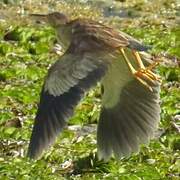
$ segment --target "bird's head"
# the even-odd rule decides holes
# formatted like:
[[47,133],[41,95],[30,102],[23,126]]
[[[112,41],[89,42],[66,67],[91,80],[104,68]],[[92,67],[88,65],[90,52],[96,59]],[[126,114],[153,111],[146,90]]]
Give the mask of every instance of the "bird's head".
[[54,13],[44,14],[31,14],[29,15],[35,19],[37,20],[35,21],[44,22],[45,22],[49,24],[54,27],[56,27],[64,25],[69,21],[68,17],[62,13],[58,12],[52,12]]
[[49,24],[55,27],[59,26],[64,25],[69,21],[67,17],[67,16],[62,13],[58,12],[54,12],[47,15],[48,22],[51,23]]
[[47,23],[51,26],[56,30],[57,34],[58,43],[65,49],[67,49],[71,41],[71,27],[69,27],[67,26],[69,21],[70,21],[68,17],[62,13],[58,12],[52,12],[54,13],[44,14],[30,14],[31,17],[38,22],[43,23]]

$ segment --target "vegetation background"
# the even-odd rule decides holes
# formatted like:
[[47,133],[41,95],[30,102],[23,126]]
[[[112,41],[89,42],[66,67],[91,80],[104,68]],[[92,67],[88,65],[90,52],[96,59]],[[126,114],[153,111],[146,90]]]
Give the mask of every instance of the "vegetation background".
[[[24,180],[44,180],[69,179],[109,179],[132,180],[164,180],[179,179],[180,167],[180,155],[179,151],[180,147],[180,72],[179,64],[180,52],[180,2],[177,0],[118,0],[120,1],[100,0],[91,1],[85,0],[69,0],[65,1],[51,0],[1,0],[0,3],[0,180],[7,180],[11,179]],[[144,43],[153,47],[152,53],[158,54],[163,53],[170,58],[174,65],[168,65],[160,66],[157,71],[161,75],[163,80],[161,92],[161,119],[160,126],[155,137],[148,146],[142,146],[139,154],[134,154],[129,158],[125,158],[118,161],[112,158],[108,163],[97,160],[96,153],[96,126],[100,108],[100,92],[98,87],[88,93],[86,97],[76,109],[74,117],[69,121],[67,129],[59,136],[55,145],[38,161],[31,161],[26,158],[26,153],[39,98],[39,93],[46,73],[48,68],[59,56],[54,52],[54,47],[57,41],[53,29],[46,25],[37,25],[28,17],[28,13],[48,13],[46,12],[59,11],[64,12],[73,18],[80,17],[95,19],[101,21],[129,34],[143,41]]]

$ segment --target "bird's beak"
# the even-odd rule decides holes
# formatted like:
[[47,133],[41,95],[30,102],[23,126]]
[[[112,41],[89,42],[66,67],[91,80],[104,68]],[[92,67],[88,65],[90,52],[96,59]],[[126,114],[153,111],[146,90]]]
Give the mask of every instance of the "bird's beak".
[[29,14],[29,16],[33,19],[31,20],[35,20],[37,23],[47,23],[48,21],[48,15],[44,14]]

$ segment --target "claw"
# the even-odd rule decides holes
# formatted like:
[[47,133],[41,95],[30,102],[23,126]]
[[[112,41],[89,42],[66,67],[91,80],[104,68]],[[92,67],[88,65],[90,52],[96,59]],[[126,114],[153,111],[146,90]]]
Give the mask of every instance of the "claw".
[[159,60],[154,60],[155,62],[151,64],[147,67],[146,68],[147,70],[151,70],[150,71],[158,65],[160,65],[158,64],[164,60],[161,59],[157,59]]
[[137,51],[133,51],[133,55],[134,55],[136,61],[137,61],[139,67],[141,67],[137,70],[136,71],[134,67],[133,67],[125,53],[123,48],[121,48],[120,51],[122,54],[127,64],[129,69],[135,78],[151,91],[153,91],[152,87],[143,79],[146,79],[152,82],[153,84],[156,81],[161,81],[161,80],[160,76],[159,76],[151,71],[154,67],[158,65],[160,61],[156,61],[156,62],[147,67],[145,67],[138,52]]
[[142,84],[146,87],[152,92],[153,92],[153,90],[151,86],[147,84],[147,82],[143,80],[138,76],[136,75],[138,74],[135,74],[135,78]]
[[161,82],[161,77],[154,73],[150,70],[149,71],[148,67],[144,69],[139,69],[138,72],[142,73],[140,74],[145,74],[148,78],[149,80],[153,81],[157,81]]
[[153,63],[147,67],[145,67],[138,52],[137,51],[133,51],[133,53],[138,64],[140,68],[141,69],[137,71],[141,71],[141,72],[146,74],[149,78],[150,79],[160,81],[161,77],[160,79],[160,76],[159,76],[151,71],[151,70],[159,64],[161,60],[159,60]]

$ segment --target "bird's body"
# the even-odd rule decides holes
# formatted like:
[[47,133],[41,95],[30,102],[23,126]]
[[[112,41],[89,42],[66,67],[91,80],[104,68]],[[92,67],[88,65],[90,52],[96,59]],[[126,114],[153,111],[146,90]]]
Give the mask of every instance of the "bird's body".
[[[35,17],[40,17],[47,21],[56,29],[58,38],[66,50],[62,57],[51,66],[47,76],[41,93],[41,97],[31,139],[28,154],[31,158],[37,158],[50,144],[54,142],[55,138],[61,131],[69,119],[73,114],[75,107],[84,95],[90,88],[95,86],[97,82],[101,81],[104,88],[104,92],[102,96],[102,108],[99,122],[97,136],[98,152],[100,159],[108,159],[113,152],[119,158],[123,156],[128,156],[132,152],[138,150],[139,144],[147,142],[152,135],[160,119],[159,94],[159,83],[156,76],[151,70],[144,67],[143,62],[147,65],[153,63],[151,56],[145,53],[146,47],[136,40],[124,33],[120,33],[113,29],[95,21],[84,19],[78,19],[71,21],[64,15],[60,13],[54,13],[46,15],[32,15]],[[137,71],[134,69],[141,69]]]
[[[87,51],[97,51],[99,52],[100,50],[105,51],[112,51],[117,50],[121,47],[128,47],[133,48],[140,51],[144,51],[147,50],[147,47],[142,45],[141,43],[131,37],[122,32],[120,33],[112,28],[109,27],[95,21],[87,19],[76,19],[72,21],[71,21],[64,25],[60,25],[56,27],[57,35],[58,38],[60,43],[64,46],[68,47],[70,42],[73,43],[71,42],[75,43],[72,45],[75,45],[79,43],[74,40],[82,41],[81,39],[88,41],[88,44],[85,45],[88,47],[81,47],[82,49],[80,50],[85,50],[85,48],[88,48]],[[133,44],[132,42],[133,39]]]

